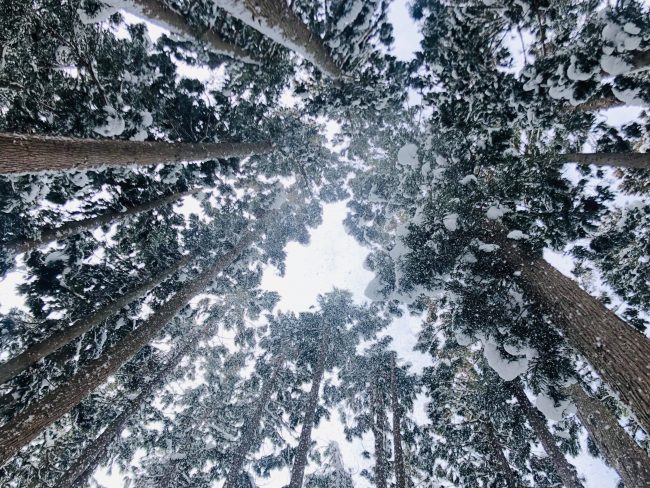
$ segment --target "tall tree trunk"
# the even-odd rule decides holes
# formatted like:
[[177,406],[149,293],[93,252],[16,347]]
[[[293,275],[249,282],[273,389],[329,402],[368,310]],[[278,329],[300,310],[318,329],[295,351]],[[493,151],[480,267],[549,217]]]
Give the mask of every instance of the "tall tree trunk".
[[316,410],[318,404],[320,387],[323,378],[328,352],[328,338],[324,337],[318,359],[313,372],[311,389],[308,403],[306,409],[298,445],[291,473],[290,483],[287,488],[301,488],[303,483],[305,469],[307,462],[307,456],[310,449],[311,439],[311,434],[315,420]]
[[629,168],[650,169],[650,153],[645,153],[628,152],[624,153],[577,153],[561,154],[560,157],[566,162],[570,162],[587,165],[592,164],[598,166],[607,166]]
[[157,198],[145,203],[130,206],[121,211],[114,211],[91,218],[69,222],[59,227],[50,229],[43,230],[38,237],[31,239],[18,239],[10,241],[4,244],[5,248],[16,253],[23,253],[44,245],[76,235],[84,231],[96,229],[103,225],[107,225],[122,219],[145,212],[175,202],[184,197],[190,195],[197,193],[200,189],[178,193]]
[[396,354],[392,354],[391,375],[391,405],[393,416],[392,426],[395,464],[396,488],[406,488],[406,474],[402,441],[401,429],[402,421],[402,409],[398,399],[398,392],[396,372]]
[[0,428],[0,466],[2,466],[24,446],[36,437],[55,421],[72,409],[96,388],[102,384],[143,347],[153,339],[170,320],[232,263],[255,241],[256,233],[250,231],[245,233],[233,249],[223,256],[165,303],[142,324],[128,336],[124,338],[108,350],[105,354],[82,367],[78,371],[68,382],[59,386],[39,401],[29,406]]
[[552,434],[547,427],[546,420],[540,412],[530,402],[519,380],[515,380],[510,383],[511,389],[526,417],[538,438],[539,438],[546,453],[550,459],[565,488],[582,488],[583,486],[579,479],[575,468],[568,462],[563,454],[557,446]]
[[375,452],[375,484],[376,488],[387,488],[387,484],[386,455],[384,446],[385,416],[385,412],[382,393],[379,391],[379,387],[376,382],[372,387],[372,429],[374,438]]
[[607,384],[618,393],[621,400],[628,405],[645,431],[650,433],[650,369],[647,362],[650,357],[650,339],[623,321],[596,299],[580,288],[577,283],[558,271],[541,257],[528,253],[516,240],[506,238],[506,232],[500,225],[488,224],[486,228],[492,228],[488,238],[500,245],[500,254],[509,270],[520,273],[519,282],[526,292],[535,300],[545,313],[549,313],[570,345],[578,351],[596,370]]
[[195,256],[189,255],[183,257],[172,266],[131,291],[93,313],[82,317],[70,326],[54,333],[40,342],[32,345],[19,355],[0,365],[0,384],[10,380],[35,363],[53,353],[89,331],[118,312],[127,305],[148,293],[152,289],[168,279],[181,269],[191,263]]
[[336,79],[340,78],[342,74],[332,57],[328,49],[317,35],[310,31],[294,11],[290,8],[285,0],[229,0],[225,1],[217,1],[216,5],[276,42],[301,55],[329,77]]
[[225,55],[246,63],[260,65],[261,61],[243,48],[222,39],[220,35],[211,29],[200,30],[189,24],[184,16],[174,10],[160,0],[132,0],[131,6],[125,6],[135,16],[154,23],[192,41],[204,42],[213,53]]
[[622,428],[615,417],[601,402],[587,394],[580,385],[574,384],[567,388],[569,395],[576,405],[579,419],[597,445],[606,460],[618,473],[627,488],[650,488],[650,458]]
[[270,143],[176,143],[81,139],[0,133],[0,174],[14,174],[77,169],[88,169],[102,167],[120,167],[132,165],[142,166],[165,163],[235,157],[243,157],[258,154],[272,153],[273,147]]
[[[137,397],[129,402],[124,409],[104,430],[94,441],[87,445],[75,461],[62,475],[57,481],[56,486],[62,487],[75,486],[82,486],[87,479],[104,459],[110,446],[121,434],[130,418],[137,413],[153,392],[164,385],[167,376],[177,367],[180,362],[191,350],[205,333],[208,327],[204,327],[200,330],[194,331],[183,346],[179,346],[153,378],[145,384]],[[84,475],[88,472],[88,476]]]
[[273,363],[273,368],[271,376],[264,383],[256,407],[249,420],[244,427],[239,444],[234,454],[224,486],[224,488],[236,488],[236,482],[242,470],[247,455],[250,451],[256,439],[259,427],[265,410],[268,404],[277,380],[277,377],[285,359],[283,354],[276,357]]
[[497,437],[490,419],[486,419],[483,423],[486,428],[486,438],[488,443],[488,447],[492,453],[497,466],[498,472],[502,474],[505,479],[507,488],[519,488],[518,478],[512,469],[503,451],[503,449]]

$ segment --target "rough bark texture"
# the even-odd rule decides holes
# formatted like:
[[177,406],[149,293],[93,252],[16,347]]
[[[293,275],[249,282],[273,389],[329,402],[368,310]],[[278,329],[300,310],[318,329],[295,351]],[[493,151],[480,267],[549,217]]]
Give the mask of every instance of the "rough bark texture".
[[398,399],[398,391],[396,373],[396,360],[395,355],[392,356],[391,375],[391,405],[393,416],[392,428],[393,432],[393,438],[395,465],[396,488],[406,488],[406,474],[401,432],[402,418],[402,409]]
[[263,415],[268,404],[277,380],[277,377],[284,362],[284,356],[277,356],[273,363],[273,370],[270,378],[264,382],[260,396],[255,409],[249,420],[244,427],[238,447],[234,454],[224,486],[224,488],[235,488],[237,480],[242,470],[246,457],[250,451],[256,439],[257,434]]
[[291,473],[290,483],[287,488],[300,488],[302,487],[307,460],[307,456],[310,448],[311,440],[311,434],[315,419],[316,409],[318,404],[320,387],[323,378],[328,352],[328,339],[326,336],[322,343],[318,359],[313,372],[312,379],[312,384],[309,399],[306,409],[298,445]]
[[236,45],[230,43],[221,38],[219,34],[209,28],[203,31],[199,30],[192,26],[186,21],[185,17],[172,9],[163,2],[159,0],[132,0],[134,7],[132,13],[140,17],[162,26],[177,34],[194,41],[205,42],[209,49],[218,54],[222,54],[249,64],[261,64],[260,60],[244,49]]
[[596,98],[574,106],[570,105],[566,105],[564,109],[567,112],[591,112],[599,110],[605,110],[607,109],[627,105],[623,102],[615,97],[607,97],[603,98]]
[[101,323],[135,300],[139,298],[172,276],[178,271],[189,264],[195,256],[189,255],[182,258],[168,269],[107,305],[94,312],[79,319],[69,327],[56,332],[42,341],[31,346],[21,354],[0,365],[0,384],[13,378],[32,365],[63,347]]
[[629,168],[650,169],[650,153],[641,153],[630,152],[626,153],[581,153],[561,154],[560,156],[567,162],[571,162],[581,164],[592,164],[598,166],[607,166]]
[[232,0],[222,1],[216,0],[216,5],[273,40],[303,56],[325,74],[332,78],[337,79],[341,77],[342,73],[332,58],[327,48],[318,36],[311,32],[298,16],[288,5],[285,0]]
[[533,430],[540,440],[545,451],[552,463],[565,488],[582,488],[583,486],[578,477],[576,470],[566,459],[564,455],[557,446],[554,438],[547,426],[546,420],[542,414],[532,405],[518,379],[510,383],[511,389]]
[[374,438],[375,462],[375,486],[378,488],[387,488],[387,484],[386,455],[384,446],[385,416],[385,412],[382,395],[377,384],[374,384],[372,392],[372,429]]
[[14,174],[64,170],[137,165],[141,166],[165,163],[235,157],[243,157],[271,152],[274,148],[268,143],[175,143],[80,139],[0,133],[0,174]]
[[104,459],[109,447],[121,434],[130,418],[138,411],[156,389],[164,385],[166,377],[173,371],[183,358],[195,345],[207,328],[194,332],[184,345],[178,348],[151,380],[145,384],[137,397],[128,403],[124,409],[104,430],[99,436],[86,447],[77,459],[63,474],[57,482],[56,486],[64,487],[69,486],[83,486],[89,476]]
[[512,470],[494,431],[491,421],[489,419],[484,422],[488,446],[493,455],[495,461],[497,465],[497,469],[500,474],[502,474],[506,482],[507,488],[519,488],[519,485],[516,474]]
[[581,386],[574,384],[567,389],[571,398],[576,405],[579,419],[590,435],[607,461],[618,473],[627,488],[650,488],[650,458],[622,428],[613,414],[599,401],[588,395]]
[[4,464],[24,446],[35,438],[57,419],[68,412],[92,391],[103,383],[144,346],[152,340],[169,321],[224,270],[237,259],[240,254],[254,242],[256,234],[247,231],[232,250],[220,258],[201,274],[165,303],[133,332],[109,349],[105,354],[82,367],[69,381],[55,389],[38,402],[29,406],[0,428],[0,466]]
[[4,244],[5,248],[16,253],[22,253],[33,249],[56,241],[65,239],[87,230],[93,230],[103,225],[108,225],[131,216],[139,214],[174,202],[184,197],[201,191],[198,189],[191,191],[178,193],[158,198],[142,204],[127,207],[122,211],[115,211],[90,218],[81,220],[73,221],[56,228],[43,230],[37,238],[31,239],[17,239]]
[[619,318],[596,299],[580,288],[577,283],[562,274],[541,257],[529,254],[517,241],[506,238],[506,231],[500,226],[488,223],[489,238],[500,246],[500,256],[511,271],[520,273],[519,282],[531,298],[551,317],[570,345],[578,351],[598,372],[606,383],[619,394],[620,399],[629,406],[646,432],[650,432],[650,370],[647,363],[650,356],[650,340],[642,334]]

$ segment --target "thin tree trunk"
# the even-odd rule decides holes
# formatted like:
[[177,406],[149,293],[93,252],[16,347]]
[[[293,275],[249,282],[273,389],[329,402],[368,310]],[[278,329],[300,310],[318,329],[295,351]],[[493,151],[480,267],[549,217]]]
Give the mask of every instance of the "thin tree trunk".
[[311,32],[294,11],[290,8],[285,0],[228,0],[224,1],[217,1],[216,5],[276,42],[301,55],[329,77],[336,79],[340,78],[342,74],[332,57],[328,49],[317,35]]
[[18,239],[10,241],[4,244],[5,248],[16,253],[22,253],[53,242],[65,239],[78,234],[84,231],[96,229],[103,225],[108,225],[116,221],[154,209],[175,202],[184,197],[190,195],[197,193],[200,189],[173,194],[157,198],[145,203],[130,206],[121,211],[114,211],[91,218],[69,222],[59,227],[50,229],[43,230],[38,237],[31,239]]
[[627,488],[650,488],[650,458],[622,428],[615,417],[601,402],[587,394],[580,385],[574,384],[567,388],[569,395],[576,405],[579,419],[597,445],[606,460],[618,473]]
[[132,165],[142,166],[165,163],[235,157],[242,157],[273,152],[273,146],[269,143],[176,143],[81,139],[0,133],[0,174],[15,174],[78,169],[87,169],[105,167],[122,167]]
[[220,35],[213,30],[208,28],[203,31],[197,29],[188,23],[185,17],[172,9],[162,1],[158,0],[132,0],[132,7],[129,11],[144,20],[148,20],[192,41],[204,42],[213,53],[222,54],[246,63],[260,65],[261,61],[243,48],[222,39]]
[[498,466],[498,472],[504,476],[507,488],[519,488],[519,484],[516,475],[512,469],[503,451],[502,447],[495,434],[491,421],[488,419],[483,422],[486,428],[488,446],[493,455]]
[[488,224],[486,228],[491,229],[488,238],[500,246],[500,255],[509,269],[519,274],[519,282],[526,292],[535,300],[545,313],[549,313],[570,345],[578,351],[596,370],[607,384],[618,393],[621,400],[629,406],[644,430],[650,433],[650,369],[647,362],[650,357],[650,340],[618,317],[600,302],[579,287],[577,283],[561,273],[542,258],[528,253],[516,240],[506,238],[506,232],[500,225]]
[[84,316],[68,327],[54,333],[40,342],[32,345],[19,355],[0,365],[0,384],[10,380],[35,363],[53,353],[89,331],[118,312],[123,308],[144,295],[157,286],[172,276],[181,269],[191,263],[195,256],[188,255],[181,258],[177,263],[131,291],[120,297],[113,302],[88,315]]
[[231,251],[221,257],[206,270],[165,303],[141,325],[129,335],[109,349],[105,354],[82,367],[68,382],[59,386],[38,402],[29,406],[0,428],[0,466],[2,466],[24,446],[39,435],[50,425],[73,408],[91,392],[103,383],[157,335],[165,325],[199,293],[215,279],[255,241],[256,233],[250,231],[245,233]]
[[510,383],[512,391],[531,426],[542,444],[565,488],[582,488],[583,486],[579,479],[575,468],[567,460],[556,444],[555,440],[547,427],[546,420],[540,412],[532,405],[525,392],[519,380],[515,380]]
[[401,430],[402,420],[402,408],[399,403],[396,373],[396,355],[392,354],[391,377],[391,398],[393,418],[392,426],[393,434],[394,453],[395,463],[396,488],[406,488],[406,474],[403,451]]
[[265,409],[268,404],[277,380],[277,377],[285,359],[283,354],[276,357],[273,363],[273,369],[270,378],[264,382],[260,396],[255,409],[248,422],[246,423],[242,433],[240,442],[234,454],[224,486],[224,488],[236,488],[236,481],[242,470],[246,457],[250,451],[257,436],[258,431]]
[[96,468],[104,459],[111,444],[120,436],[128,421],[142,406],[149,398],[153,392],[164,385],[166,378],[195,345],[208,328],[204,326],[202,330],[194,332],[186,343],[178,348],[150,381],[146,383],[136,398],[129,402],[122,412],[108,425],[100,435],[85,448],[75,461],[62,475],[57,481],[56,486],[60,487],[75,486],[82,486],[92,474]]
[[629,168],[650,169],[650,153],[645,153],[628,152],[624,153],[579,153],[561,154],[560,157],[566,162],[570,162],[587,165],[592,164],[598,166],[607,166]]
[[378,488],[387,488],[386,471],[386,455],[384,447],[385,413],[382,396],[376,383],[372,386],[372,429],[374,438],[375,450],[375,486]]
[[296,452],[292,469],[290,481],[288,488],[301,488],[303,483],[305,469],[307,462],[307,456],[310,449],[311,439],[311,434],[315,419],[316,409],[318,404],[320,387],[323,378],[328,352],[328,340],[326,336],[322,342],[319,357],[314,369],[312,376],[312,384],[308,404],[306,409],[298,446]]

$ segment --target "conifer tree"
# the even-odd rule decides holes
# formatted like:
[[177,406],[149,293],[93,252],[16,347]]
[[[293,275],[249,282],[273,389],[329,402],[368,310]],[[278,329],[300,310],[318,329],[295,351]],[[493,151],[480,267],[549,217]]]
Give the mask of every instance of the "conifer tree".
[[311,433],[316,419],[317,409],[320,398],[320,388],[325,371],[335,367],[343,367],[347,362],[360,340],[372,338],[385,325],[385,321],[376,315],[376,310],[353,305],[349,292],[336,290],[319,297],[319,311],[312,313],[304,313],[290,321],[299,329],[295,332],[302,345],[299,363],[310,366],[311,374],[311,387],[305,407],[299,442],[295,452],[291,473],[290,488],[302,488],[308,455],[311,445]]
[[307,475],[305,482],[305,488],[353,488],[354,485],[352,477],[346,468],[343,461],[339,446],[336,442],[330,442],[323,453],[320,457],[324,458],[318,470],[314,473]]
[[312,33],[299,17],[285,2],[278,0],[228,0],[217,5],[224,10],[253,28],[258,30],[276,42],[298,53],[304,57],[326,75],[335,79],[340,78],[342,73],[332,58],[328,49],[320,39]]
[[269,143],[215,143],[195,144],[185,143],[173,144],[162,142],[79,140],[75,139],[22,135],[0,134],[0,147],[3,156],[0,160],[0,173],[4,174],[75,169],[86,169],[107,166],[147,165],[163,163],[237,157],[245,157],[257,154],[265,154],[273,150]]

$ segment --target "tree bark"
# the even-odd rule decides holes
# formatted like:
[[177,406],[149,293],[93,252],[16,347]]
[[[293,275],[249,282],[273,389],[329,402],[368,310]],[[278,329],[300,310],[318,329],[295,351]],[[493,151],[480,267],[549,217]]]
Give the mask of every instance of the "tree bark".
[[64,487],[71,486],[83,486],[85,481],[90,477],[98,465],[103,461],[110,446],[121,434],[130,418],[138,411],[155,390],[163,386],[166,378],[177,366],[180,362],[195,345],[208,328],[204,328],[199,331],[195,331],[191,336],[168,360],[152,379],[142,389],[137,397],[128,403],[124,409],[104,430],[99,436],[86,447],[75,461],[62,475],[57,481],[56,486]]
[[619,394],[620,399],[629,406],[644,430],[650,433],[650,369],[647,362],[650,357],[650,340],[638,331],[619,318],[596,299],[580,288],[577,283],[565,276],[543,259],[528,252],[516,240],[506,238],[506,232],[499,224],[485,224],[490,239],[500,246],[500,256],[511,271],[519,273],[519,283],[529,296],[534,299],[544,312],[549,314],[568,342],[575,349],[592,365],[606,383]]
[[4,244],[5,248],[16,253],[23,253],[44,245],[71,237],[84,231],[96,229],[103,225],[108,225],[120,220],[175,202],[184,197],[190,195],[197,193],[200,189],[183,192],[157,198],[145,203],[127,207],[121,211],[114,211],[91,218],[69,222],[59,227],[50,229],[43,230],[38,237],[31,239],[18,239],[10,241]]
[[256,408],[250,418],[250,421],[245,424],[242,434],[240,442],[234,454],[224,486],[224,488],[236,488],[236,482],[242,470],[247,455],[250,451],[256,438],[257,434],[264,412],[272,394],[280,370],[284,362],[284,356],[280,355],[275,358],[271,376],[268,380],[264,382]]
[[406,473],[404,459],[404,455],[402,443],[401,427],[402,421],[402,409],[398,399],[398,393],[396,373],[396,355],[392,354],[391,377],[391,398],[393,418],[393,426],[392,424],[395,464],[396,488],[406,488]]
[[567,388],[569,395],[576,405],[579,419],[597,445],[606,460],[618,473],[627,488],[650,488],[650,458],[623,429],[616,418],[601,402],[587,394],[580,385],[574,384]]
[[615,97],[608,97],[604,98],[596,98],[574,106],[566,104],[563,110],[567,112],[591,112],[599,110],[604,110],[615,107],[626,106],[625,102],[620,100]]
[[629,152],[625,153],[577,153],[561,154],[560,157],[566,162],[570,162],[587,165],[592,164],[598,166],[607,166],[629,168],[650,169],[650,153],[642,153]]
[[142,166],[166,163],[236,157],[243,157],[259,154],[266,154],[273,151],[273,146],[269,143],[176,143],[81,139],[0,133],[0,174],[18,174],[39,172],[110,167],[122,167],[132,165]]
[[387,488],[386,455],[384,447],[385,415],[385,411],[382,397],[377,384],[375,383],[372,388],[372,429],[374,438],[375,452],[375,486],[378,488]]
[[157,335],[165,325],[199,293],[215,279],[231,264],[238,258],[240,254],[254,242],[256,234],[248,230],[232,250],[221,257],[206,270],[165,303],[141,325],[129,335],[113,346],[102,356],[81,367],[69,381],[55,389],[38,402],[30,405],[0,428],[0,466],[2,466],[24,446],[39,435],[50,425],[73,408],[91,392],[103,383]]
[[317,35],[311,32],[294,11],[290,8],[285,0],[229,0],[225,1],[217,1],[216,5],[276,42],[301,55],[329,77],[337,80],[343,74],[334,61],[328,49]]
[[113,302],[92,313],[81,318],[70,326],[54,333],[42,341],[32,345],[19,355],[0,365],[0,384],[10,380],[35,363],[53,353],[89,331],[118,312],[127,305],[139,298],[172,276],[181,269],[191,263],[195,256],[188,255],[183,257],[175,264],[158,275],[117,299]]
[[492,453],[498,466],[498,470],[505,478],[507,488],[519,488],[519,484],[516,475],[510,466],[508,461],[498,440],[491,422],[489,419],[484,421],[486,428],[488,447]]
[[132,7],[129,11],[144,20],[148,20],[167,29],[176,34],[196,42],[204,42],[212,52],[222,54],[232,58],[246,63],[260,65],[261,61],[246,50],[221,38],[219,34],[209,28],[202,31],[197,29],[188,23],[184,16],[176,12],[160,0],[132,0]]
[[305,469],[307,462],[307,456],[310,449],[311,439],[311,434],[315,419],[316,409],[318,404],[320,387],[323,378],[328,352],[328,339],[326,336],[322,342],[317,362],[312,375],[312,384],[308,404],[306,410],[299,441],[292,469],[290,481],[288,488],[301,488],[303,483]]
[[525,392],[519,380],[514,380],[510,384],[513,393],[537,437],[539,438],[546,453],[549,457],[553,465],[565,488],[582,488],[583,486],[579,479],[575,468],[567,460],[556,444],[555,440],[552,435],[547,426],[546,420],[540,412],[532,405]]

